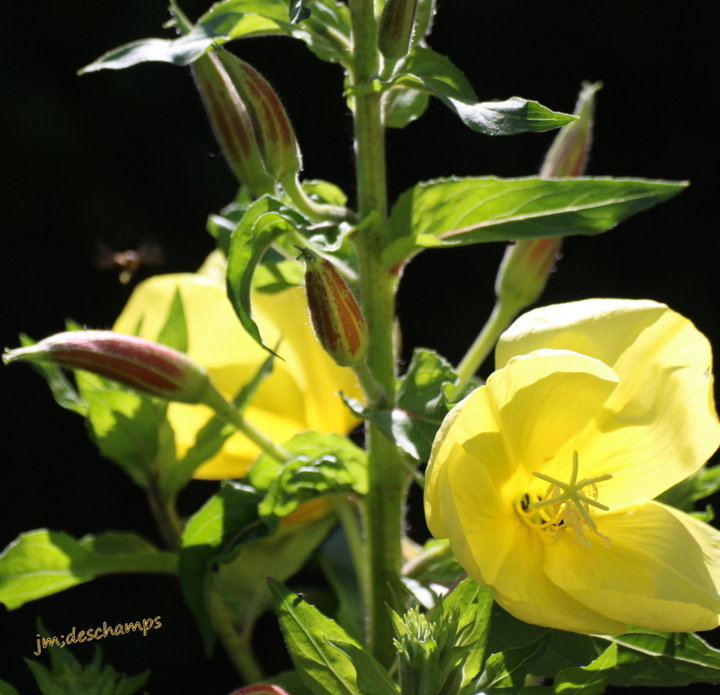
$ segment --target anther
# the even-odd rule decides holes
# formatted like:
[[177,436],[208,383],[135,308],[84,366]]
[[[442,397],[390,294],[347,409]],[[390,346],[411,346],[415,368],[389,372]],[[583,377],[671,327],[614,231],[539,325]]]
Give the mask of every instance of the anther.
[[[547,498],[529,505],[532,509],[536,509],[547,506],[554,506],[564,502],[572,503],[575,507],[585,523],[595,531],[596,525],[590,515],[588,507],[591,506],[606,511],[610,508],[583,494],[582,490],[587,487],[612,478],[612,474],[606,474],[578,481],[579,458],[577,451],[573,451],[572,471],[571,480],[567,483],[563,482],[545,474],[533,471],[534,476],[550,484]],[[558,490],[560,494],[550,496]]]

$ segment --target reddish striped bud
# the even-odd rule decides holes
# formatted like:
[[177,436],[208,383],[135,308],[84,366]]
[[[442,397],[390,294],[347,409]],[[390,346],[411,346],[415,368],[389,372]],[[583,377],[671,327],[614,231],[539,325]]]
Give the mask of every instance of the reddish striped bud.
[[192,66],[193,74],[215,135],[221,147],[226,160],[240,183],[257,196],[270,192],[274,189],[274,180],[268,173],[265,167],[259,136],[248,108],[240,91],[216,53],[207,53],[196,61]]
[[244,687],[232,692],[230,695],[289,695],[286,691],[278,686],[269,684],[258,684],[250,686]]
[[[520,241],[508,247],[499,269],[495,288],[497,296],[516,305],[518,311],[536,301],[542,293],[559,254],[562,243],[561,237]],[[574,111],[579,118],[565,126],[560,130],[546,156],[540,174],[542,178],[572,177],[581,175],[584,171],[591,142],[594,95],[602,85],[584,83]]]
[[367,333],[365,321],[360,307],[352,291],[337,269],[331,262],[304,249],[301,254],[306,264],[305,286],[312,324],[316,335],[325,350],[339,366],[351,366],[359,363],[364,359],[367,349]]
[[384,57],[390,60],[397,60],[407,55],[409,49],[415,22],[418,0],[387,0],[381,16],[378,41],[380,50]]
[[188,403],[204,403],[214,406],[217,402],[217,393],[204,368],[190,360],[186,355],[169,347],[136,337],[121,334],[110,331],[90,330],[58,333],[30,346],[5,351],[2,362],[9,363],[15,361],[47,361],[70,369],[81,369],[109,378],[134,389],[170,400]]
[[250,114],[261,149],[266,170],[270,175],[279,180],[289,176],[296,176],[301,168],[301,159],[298,145],[294,130],[281,101],[269,82],[254,68],[227,51],[219,49],[217,56],[239,93]]

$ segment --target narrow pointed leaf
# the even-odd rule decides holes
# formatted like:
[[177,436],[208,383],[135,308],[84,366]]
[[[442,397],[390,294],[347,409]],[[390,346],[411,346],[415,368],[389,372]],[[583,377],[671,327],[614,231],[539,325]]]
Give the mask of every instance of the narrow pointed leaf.
[[341,643],[348,644],[360,649],[360,645],[355,642],[339,625],[278,582],[270,581],[269,585],[285,640],[293,662],[300,673],[305,683],[315,695],[363,695],[358,683],[358,677],[355,665],[348,655],[332,644]]
[[628,217],[676,195],[686,187],[686,182],[670,182],[639,179],[581,178],[547,180],[538,178],[503,179],[491,177],[460,179],[441,179],[421,183],[402,194],[392,209],[390,221],[392,241],[384,253],[385,263],[392,266],[410,257],[423,248],[457,246],[485,242],[596,234],[606,231]]

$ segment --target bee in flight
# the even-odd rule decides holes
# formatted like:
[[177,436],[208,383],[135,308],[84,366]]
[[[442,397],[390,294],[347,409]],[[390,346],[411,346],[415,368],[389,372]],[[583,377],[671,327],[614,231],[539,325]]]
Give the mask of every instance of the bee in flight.
[[162,247],[154,241],[145,240],[137,248],[123,251],[115,251],[103,242],[97,242],[96,247],[95,263],[98,269],[105,270],[116,268],[120,269],[119,280],[122,284],[128,284],[142,265],[160,265],[166,261]]

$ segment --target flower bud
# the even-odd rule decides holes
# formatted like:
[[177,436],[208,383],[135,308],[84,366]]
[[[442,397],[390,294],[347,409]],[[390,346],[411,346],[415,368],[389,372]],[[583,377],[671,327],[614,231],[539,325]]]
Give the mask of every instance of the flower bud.
[[379,48],[384,57],[390,60],[397,60],[407,55],[411,40],[415,22],[418,0],[387,0],[381,16],[379,34]]
[[216,137],[223,151],[224,156],[238,180],[257,196],[273,191],[274,181],[265,168],[259,137],[247,106],[237,87],[233,82],[228,72],[216,54],[207,53],[192,64],[193,74]]
[[[535,302],[543,291],[550,273],[559,254],[562,243],[562,237],[518,241],[508,247],[499,268],[495,287],[496,295],[503,300],[511,302],[519,310]],[[572,177],[581,175],[584,171],[591,142],[594,95],[602,87],[600,83],[584,83],[574,111],[578,118],[561,129],[549,149],[540,172],[542,178]]]
[[312,324],[316,335],[325,350],[339,366],[351,366],[359,363],[364,359],[367,348],[367,333],[365,321],[360,307],[352,291],[331,261],[303,249],[302,256],[306,264],[305,286]]
[[266,684],[258,684],[254,685],[248,686],[233,691],[230,695],[289,695],[285,690],[276,685]]
[[294,131],[283,105],[270,83],[254,68],[227,51],[220,49],[216,55],[236,88],[248,110],[257,134],[267,172],[277,180],[297,175],[301,168],[300,152]]
[[4,351],[3,360],[5,364],[15,361],[48,361],[63,367],[85,370],[109,378],[134,389],[170,400],[188,403],[216,403],[215,390],[205,369],[180,352],[163,345],[140,338],[124,335],[110,331],[89,330],[58,333],[30,346]]
[[559,131],[547,153],[539,175],[544,178],[577,177],[584,173],[588,155],[592,140],[592,131],[595,93],[602,87],[602,83],[590,83],[584,82],[573,113],[579,118],[565,126]]

